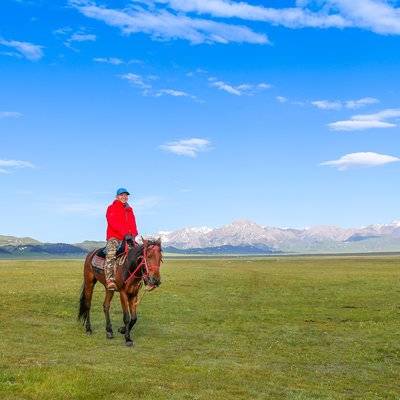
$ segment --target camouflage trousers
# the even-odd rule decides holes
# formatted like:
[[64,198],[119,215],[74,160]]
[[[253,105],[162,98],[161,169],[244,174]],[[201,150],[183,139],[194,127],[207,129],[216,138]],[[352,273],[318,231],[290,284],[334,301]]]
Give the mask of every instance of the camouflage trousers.
[[122,241],[114,238],[110,238],[107,242],[106,247],[106,257],[104,269],[106,282],[114,282],[115,277],[116,261],[116,253],[122,242]]

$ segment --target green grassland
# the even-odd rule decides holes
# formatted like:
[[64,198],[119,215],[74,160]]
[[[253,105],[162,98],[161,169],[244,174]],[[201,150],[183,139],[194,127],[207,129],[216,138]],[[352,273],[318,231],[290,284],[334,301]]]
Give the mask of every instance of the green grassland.
[[[127,349],[120,334],[112,340],[106,340],[102,313],[103,287],[97,286],[93,301],[93,336],[86,336],[83,329],[76,321],[76,311],[81,281],[82,262],[75,260],[37,261],[0,261],[1,298],[0,303],[0,399],[125,399],[400,399],[400,257],[274,257],[266,259],[183,259],[167,260],[162,267],[163,283],[159,289],[145,295],[139,309],[139,321],[134,329],[135,347]],[[119,302],[115,296],[112,308],[114,331],[118,328],[122,319]]]

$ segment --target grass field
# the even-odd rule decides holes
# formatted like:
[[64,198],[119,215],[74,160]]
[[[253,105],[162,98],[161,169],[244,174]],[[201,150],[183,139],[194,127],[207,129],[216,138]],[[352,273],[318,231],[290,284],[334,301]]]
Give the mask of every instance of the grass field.
[[[82,262],[74,260],[41,261],[0,261],[1,298],[0,312],[0,399],[298,399],[400,399],[400,259],[395,257],[334,257],[290,258],[278,257],[269,259],[227,260],[168,260],[162,265],[163,283],[160,288],[146,295],[140,305],[138,323],[134,329],[135,347],[126,348],[119,333],[112,341],[106,339],[102,311],[103,287],[96,287],[92,318],[94,333],[90,338],[76,321],[76,311],[81,281]],[[114,331],[119,327],[122,319],[119,302],[116,296],[112,308]]]

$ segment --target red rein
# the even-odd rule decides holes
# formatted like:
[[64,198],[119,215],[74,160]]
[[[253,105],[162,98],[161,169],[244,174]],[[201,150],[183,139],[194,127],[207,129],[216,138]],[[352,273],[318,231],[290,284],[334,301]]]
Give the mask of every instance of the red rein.
[[[147,261],[147,247],[144,247],[142,256],[138,257],[138,259],[142,259],[136,268],[129,276],[125,281],[125,285],[129,285],[133,279],[137,278],[141,278],[142,279],[147,276],[149,275],[149,267]],[[140,270],[144,265],[145,269],[145,273],[140,276],[136,276],[136,272]],[[152,267],[151,265],[150,268]]]

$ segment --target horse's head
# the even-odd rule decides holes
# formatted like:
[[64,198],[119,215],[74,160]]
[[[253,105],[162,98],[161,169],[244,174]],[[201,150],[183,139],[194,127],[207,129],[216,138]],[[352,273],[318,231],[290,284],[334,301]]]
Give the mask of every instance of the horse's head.
[[153,240],[147,240],[142,238],[143,244],[143,256],[145,260],[145,266],[146,270],[143,277],[144,282],[148,289],[148,290],[152,290],[157,287],[161,284],[160,273],[160,267],[162,260],[162,256],[161,239]]

